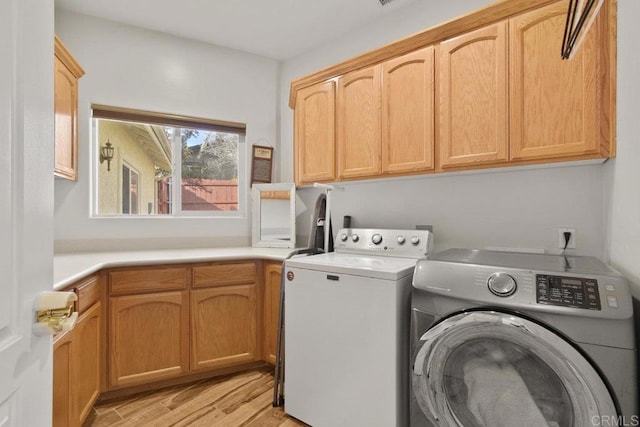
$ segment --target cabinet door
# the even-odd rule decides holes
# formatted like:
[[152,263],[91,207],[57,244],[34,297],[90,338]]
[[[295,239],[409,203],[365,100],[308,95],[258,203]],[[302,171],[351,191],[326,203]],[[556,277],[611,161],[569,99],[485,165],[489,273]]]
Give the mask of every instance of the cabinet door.
[[110,387],[135,385],[178,376],[187,373],[189,369],[189,310],[188,291],[184,291],[115,297],[110,298],[109,348],[110,356]]
[[428,47],[383,63],[382,118],[382,172],[387,173],[417,172],[433,170],[434,166],[434,47]]
[[54,339],[53,350],[53,420],[52,422],[54,427],[66,427],[77,425],[74,404],[75,388],[72,375],[73,375],[74,350],[73,345],[73,335],[74,331],[70,331]]
[[274,365],[276,361],[277,340],[280,303],[281,279],[281,275],[282,263],[265,263],[264,274],[265,275],[264,282],[265,286],[264,297],[264,335],[263,344],[264,342],[263,356],[264,360]]
[[295,127],[295,162],[296,184],[311,183],[315,181],[330,181],[335,179],[335,84],[332,80],[324,83],[314,85],[300,90],[297,95],[297,102],[294,113]]
[[598,65],[598,43],[601,36],[598,22],[592,26],[583,44],[572,60],[562,60],[560,54],[560,42],[563,36],[568,2],[564,1],[514,18],[510,20],[510,31],[511,123],[510,141],[511,159],[519,160],[569,157],[597,153],[599,128],[600,84]]
[[77,180],[77,140],[76,136],[77,128],[77,79],[65,64],[55,55],[54,68],[54,89],[55,94],[54,98],[55,118],[55,164],[54,171],[55,175],[61,177],[73,180]]
[[191,366],[192,370],[223,367],[257,360],[257,317],[256,284],[243,285],[193,290],[191,294],[191,328],[192,332],[191,353]]
[[506,33],[507,23],[503,22],[455,38],[444,42],[438,47],[439,65],[439,131],[438,135],[439,167],[443,169],[463,165],[503,162],[507,160],[508,114],[507,81],[507,44]]
[[340,178],[352,178],[376,175],[380,173],[381,138],[380,133],[380,100],[381,70],[380,65],[346,74],[339,79],[337,99],[337,125],[338,169]]
[[99,395],[101,387],[102,357],[102,304],[98,301],[82,315],[76,324],[74,340],[75,352],[74,374],[76,393],[76,406],[80,425],[86,419]]

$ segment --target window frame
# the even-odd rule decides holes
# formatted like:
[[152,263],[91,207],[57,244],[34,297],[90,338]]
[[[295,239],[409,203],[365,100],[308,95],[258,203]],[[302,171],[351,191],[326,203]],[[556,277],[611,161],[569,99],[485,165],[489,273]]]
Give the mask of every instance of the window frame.
[[[247,218],[247,201],[248,193],[246,125],[241,123],[220,121],[154,112],[92,104],[90,117],[91,133],[92,172],[90,185],[91,201],[90,218],[166,218]],[[169,196],[171,202],[172,212],[168,214],[158,214],[157,196],[154,202],[154,211],[150,214],[141,211],[138,205],[139,214],[99,214],[99,168],[107,166],[100,163],[100,148],[104,142],[98,140],[100,120],[126,121],[156,125],[188,128],[211,132],[234,133],[238,135],[237,165],[238,187],[238,210],[222,211],[211,210],[201,211],[190,211],[182,209],[182,144],[176,140],[170,141],[173,150],[171,162],[173,168]],[[138,186],[140,186],[140,175],[136,168],[124,160],[113,157],[111,168],[119,171],[121,181],[123,164],[138,174]],[[154,180],[154,192],[157,192],[157,181]],[[146,116],[150,121],[143,121]],[[122,198],[119,206],[122,208]],[[97,110],[99,115],[94,114]],[[164,118],[167,122],[163,123]]]

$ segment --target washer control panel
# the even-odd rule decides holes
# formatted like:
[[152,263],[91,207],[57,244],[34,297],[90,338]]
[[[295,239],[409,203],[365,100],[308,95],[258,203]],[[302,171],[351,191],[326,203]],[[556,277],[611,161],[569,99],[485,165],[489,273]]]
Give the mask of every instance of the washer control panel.
[[376,253],[382,255],[417,258],[421,258],[428,254],[432,246],[432,233],[427,230],[414,230],[408,229],[404,230],[392,229],[360,229],[350,228],[348,229],[340,229],[335,240],[335,248],[336,252],[370,253]]
[[568,307],[596,310],[601,310],[601,304],[598,287],[598,283],[596,279],[536,274],[536,299],[538,303],[543,304]]

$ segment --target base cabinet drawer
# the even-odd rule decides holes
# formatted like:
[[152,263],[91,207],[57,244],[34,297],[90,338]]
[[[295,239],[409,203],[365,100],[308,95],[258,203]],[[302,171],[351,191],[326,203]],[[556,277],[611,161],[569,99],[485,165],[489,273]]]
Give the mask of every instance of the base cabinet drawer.
[[158,292],[180,290],[186,289],[188,281],[188,269],[183,267],[156,266],[158,267],[117,270],[109,272],[109,289],[111,294],[134,294],[148,292]]
[[141,384],[174,377],[189,373],[189,306],[188,291],[182,291],[115,297],[110,298],[109,350],[110,362],[109,384],[111,388]]

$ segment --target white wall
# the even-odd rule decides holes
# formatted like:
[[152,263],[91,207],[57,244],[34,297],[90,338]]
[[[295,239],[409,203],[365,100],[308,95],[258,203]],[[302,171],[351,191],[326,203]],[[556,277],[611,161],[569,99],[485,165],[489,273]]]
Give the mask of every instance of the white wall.
[[636,298],[640,298],[640,107],[638,100],[640,93],[640,57],[637,53],[637,43],[640,38],[640,30],[637,19],[640,15],[640,3],[636,0],[618,0],[618,21],[617,134],[617,157],[605,166],[605,181],[604,190],[606,206],[607,244],[610,263],[632,281]]
[[[340,183],[345,189],[332,191],[332,217],[334,234],[342,224],[344,214],[352,216],[352,227],[413,228],[417,225],[432,225],[434,229],[434,251],[454,247],[485,248],[534,249],[558,253],[558,227],[569,226],[576,228],[577,253],[603,257],[602,165],[581,166],[512,171],[498,170],[484,173],[431,175],[420,177]],[[317,193],[315,189],[298,190],[301,201],[297,220],[301,235],[308,231]]]
[[[481,247],[526,248],[558,251],[558,227],[569,226],[577,228],[577,254],[604,256],[604,229],[602,187],[602,165],[592,165],[529,170],[502,171],[440,176],[425,176],[406,179],[347,183],[345,192],[334,192],[334,233],[342,223],[342,215],[353,216],[353,227],[412,227],[418,224],[434,225],[436,250],[452,247]],[[490,3],[486,0],[465,0],[453,2],[435,2],[419,1],[319,48],[287,61],[282,66],[281,103],[282,172],[283,180],[293,180],[293,115],[287,104],[291,80],[464,14]],[[298,209],[298,235],[305,236],[308,232],[317,190],[301,189],[298,196],[302,202]]]
[[[87,72],[79,84],[79,182],[55,180],[55,234],[57,250],[123,247],[229,246],[250,244],[250,207],[247,203],[244,217],[232,219],[174,218],[105,218],[93,219],[89,218],[90,198],[90,164],[98,154],[91,149],[90,107],[92,103],[247,123],[247,160],[251,159],[249,146],[256,143],[276,145],[277,111],[279,63],[272,59],[144,30],[57,9],[54,30]],[[120,239],[131,239],[127,244],[121,243]]]

